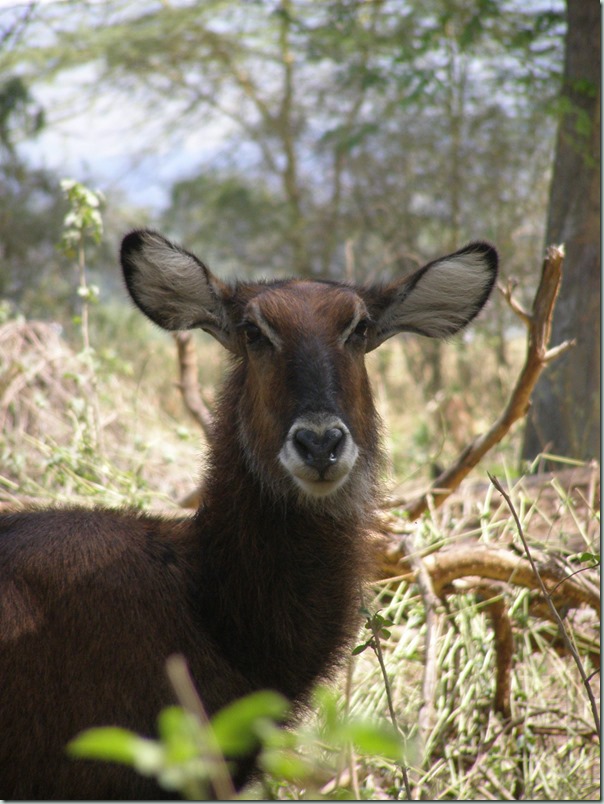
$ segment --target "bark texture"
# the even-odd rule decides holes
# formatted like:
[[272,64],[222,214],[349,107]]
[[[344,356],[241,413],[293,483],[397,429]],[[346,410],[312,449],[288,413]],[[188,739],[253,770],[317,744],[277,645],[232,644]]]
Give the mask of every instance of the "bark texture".
[[546,245],[563,243],[566,249],[565,275],[553,320],[552,344],[575,339],[577,347],[559,359],[540,379],[536,387],[525,433],[522,457],[531,461],[541,452],[587,460],[600,457],[600,111],[601,96],[600,4],[594,0],[567,0],[568,24],[564,78],[561,99],[562,116],[559,125],[546,235]]

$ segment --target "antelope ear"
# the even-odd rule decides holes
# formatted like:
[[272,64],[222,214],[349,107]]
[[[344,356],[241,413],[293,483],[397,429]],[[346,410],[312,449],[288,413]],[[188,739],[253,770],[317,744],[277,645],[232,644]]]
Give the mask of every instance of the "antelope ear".
[[381,288],[366,288],[363,294],[374,322],[373,335],[368,342],[368,352],[398,332],[409,331],[435,338],[444,338],[454,334],[467,325],[484,306],[493,288],[497,274],[498,257],[495,249],[487,243],[475,242],[454,253],[432,262],[402,280]]
[[120,254],[122,268],[127,288],[134,302],[148,318],[166,330],[180,330],[199,328],[209,333],[230,351],[236,351],[236,341],[225,303],[230,294],[228,286],[215,277],[205,265],[192,254],[175,245],[159,234],[150,230],[138,230],[130,233],[123,239]]

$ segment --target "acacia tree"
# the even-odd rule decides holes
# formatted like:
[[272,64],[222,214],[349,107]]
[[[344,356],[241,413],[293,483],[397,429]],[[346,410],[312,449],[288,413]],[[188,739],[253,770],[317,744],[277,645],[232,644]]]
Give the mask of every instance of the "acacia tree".
[[575,339],[577,345],[553,364],[542,376],[535,390],[525,433],[522,457],[531,460],[544,450],[555,455],[583,459],[600,458],[600,135],[600,77],[601,59],[600,22],[601,6],[596,0],[567,0],[568,22],[564,79],[561,94],[561,111],[547,223],[546,244],[565,244],[566,257],[563,282],[552,325],[552,343]]
[[[488,215],[480,177],[493,171],[494,142],[499,142],[500,172],[515,185],[515,207],[530,163],[542,141],[547,152],[549,139],[540,98],[558,59],[550,43],[557,35],[558,14],[517,10],[515,4],[489,0],[383,0],[367,3],[356,0],[266,0],[245,4],[227,0],[151,5],[115,0],[98,5],[71,1],[69,15],[59,7],[39,7],[40,19],[55,15],[44,31],[45,41],[27,54],[34,75],[49,77],[87,62],[96,64],[90,94],[107,85],[122,90],[121,102],[132,108],[132,99],[148,103],[147,128],[158,127],[177,144],[177,137],[198,129],[200,142],[209,119],[225,122],[223,150],[213,158],[213,170],[244,174],[273,193],[281,206],[282,264],[298,274],[340,275],[351,252],[363,274],[378,267],[396,273],[426,259],[441,249],[478,234],[506,241],[496,222],[510,205],[502,183],[490,179]],[[541,135],[522,166],[513,138],[540,123]],[[523,107],[514,98],[531,92]],[[48,43],[48,30],[56,31],[56,39]]]

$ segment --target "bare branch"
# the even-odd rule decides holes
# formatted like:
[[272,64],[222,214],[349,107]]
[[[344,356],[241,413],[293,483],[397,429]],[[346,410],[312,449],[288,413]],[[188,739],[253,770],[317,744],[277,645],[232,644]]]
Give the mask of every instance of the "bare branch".
[[576,345],[576,341],[577,340],[573,339],[569,341],[565,341],[557,346],[552,348],[547,351],[544,357],[545,362],[549,363],[556,359],[567,351],[574,347]]
[[1,46],[4,50],[13,38],[14,42],[13,47],[18,44],[23,37],[28,24],[32,18],[38,3],[34,0],[28,3],[21,17],[17,17],[13,23],[3,30],[0,34],[0,48]]
[[527,328],[530,328],[531,322],[531,315],[512,295],[516,285],[516,283],[509,281],[505,287],[502,283],[497,283],[497,287],[514,313],[520,318]]
[[562,247],[551,246],[547,250],[542,269],[541,280],[534,299],[530,322],[526,360],[505,409],[487,432],[479,436],[465,448],[455,461],[437,478],[429,490],[405,506],[405,511],[411,519],[415,519],[428,509],[428,500],[432,498],[435,506],[440,505],[471,471],[491,448],[502,440],[515,422],[525,416],[530,406],[530,397],[540,375],[549,361],[552,350],[548,351],[554,306],[560,287],[564,252]]
[[181,392],[185,406],[207,437],[212,427],[214,417],[202,399],[199,391],[197,357],[191,332],[185,331],[172,334],[177,345],[180,379],[178,386]]
[[507,719],[511,717],[511,678],[514,650],[512,626],[508,613],[504,596],[506,587],[502,584],[481,579],[456,582],[453,588],[454,592],[472,593],[485,602],[485,612],[491,621],[494,636],[496,665],[496,685],[494,701],[494,709]]
[[[526,559],[504,548],[480,544],[478,542],[432,553],[423,557],[423,563],[430,576],[434,593],[440,597],[447,586],[457,579],[472,576],[510,583],[533,590],[540,588],[534,570]],[[539,568],[540,576],[551,590],[562,581],[558,594],[563,598],[567,606],[576,607],[588,605],[600,615],[600,593],[598,587],[588,582],[581,576],[569,576],[561,565],[550,563]],[[388,538],[381,533],[378,537],[378,577],[382,580],[403,580],[415,583],[417,574],[407,555],[403,555],[404,543],[395,549]]]

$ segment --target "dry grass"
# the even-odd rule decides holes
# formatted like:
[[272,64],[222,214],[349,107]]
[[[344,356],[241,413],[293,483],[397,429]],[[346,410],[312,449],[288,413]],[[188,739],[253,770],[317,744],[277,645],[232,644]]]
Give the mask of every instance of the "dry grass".
[[[427,734],[420,735],[418,723],[426,661],[426,616],[424,602],[415,584],[382,582],[375,585],[376,605],[396,624],[383,647],[400,723],[410,742],[409,769],[415,799],[571,799],[599,799],[599,743],[589,702],[574,661],[560,646],[556,629],[536,604],[536,593],[514,585],[514,578],[498,587],[512,625],[513,641],[510,718],[494,711],[497,654],[499,650],[486,600],[476,590],[476,578],[467,578],[453,584],[439,606],[436,619],[436,684],[432,722]],[[577,559],[577,553],[597,551],[597,514],[579,489],[574,501],[554,475],[542,488],[521,479],[512,486],[511,495],[526,533],[538,533],[541,560],[572,561],[572,569],[583,570],[599,586],[599,573]],[[413,539],[417,550],[463,544],[519,544],[513,522],[491,487],[467,487],[443,510],[427,516],[413,525]],[[591,609],[583,607],[563,612],[567,629],[575,639],[595,697],[599,700],[599,615]],[[375,658],[367,650],[356,663],[352,710],[387,714],[384,687]],[[382,776],[382,791],[400,788],[400,779],[392,768]],[[558,530],[552,510],[566,526]]]
[[164,366],[171,358],[169,343],[151,344],[141,358],[144,373],[128,364],[75,353],[63,339],[56,325],[37,322],[10,321],[0,328],[0,503],[19,505],[34,500],[44,503],[71,500],[86,505],[95,504],[176,507],[176,501],[198,481],[201,448],[198,432],[185,421],[178,391],[166,377]]

